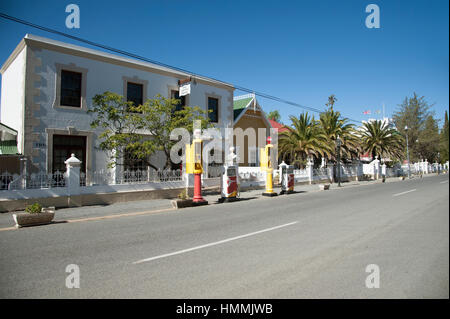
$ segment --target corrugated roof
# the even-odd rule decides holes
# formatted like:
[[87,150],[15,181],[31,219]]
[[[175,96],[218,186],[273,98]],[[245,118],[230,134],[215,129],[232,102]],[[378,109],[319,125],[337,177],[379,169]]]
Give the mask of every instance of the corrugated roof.
[[18,154],[17,143],[15,140],[8,140],[4,141],[0,141],[0,155],[4,155],[8,154],[9,155],[14,154]]

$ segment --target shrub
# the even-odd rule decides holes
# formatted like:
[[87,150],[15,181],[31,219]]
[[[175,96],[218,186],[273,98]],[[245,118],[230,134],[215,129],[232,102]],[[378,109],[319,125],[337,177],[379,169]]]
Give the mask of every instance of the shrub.
[[178,194],[178,198],[182,200],[188,199],[189,197],[187,193],[187,191],[188,190],[184,189]]
[[39,204],[39,203],[35,203],[31,205],[29,205],[25,208],[25,212],[32,214],[40,213],[42,210],[42,205]]

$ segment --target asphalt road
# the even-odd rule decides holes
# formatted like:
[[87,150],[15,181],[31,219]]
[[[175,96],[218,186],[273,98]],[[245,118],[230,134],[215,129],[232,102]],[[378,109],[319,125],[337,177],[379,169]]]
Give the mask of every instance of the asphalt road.
[[[231,203],[184,209],[139,216],[131,216],[103,220],[50,225],[0,232],[0,298],[449,298],[449,195],[448,174],[402,181],[361,186],[348,186],[328,191],[299,193],[271,198],[261,198]],[[80,288],[66,288],[66,266],[70,264],[77,264],[80,270]],[[370,289],[366,287],[366,266],[373,263],[379,267],[380,287]]]

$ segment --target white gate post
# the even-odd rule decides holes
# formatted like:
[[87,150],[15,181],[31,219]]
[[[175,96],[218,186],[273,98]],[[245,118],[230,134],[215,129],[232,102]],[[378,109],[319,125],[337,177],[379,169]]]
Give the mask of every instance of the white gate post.
[[308,156],[307,162],[306,169],[308,177],[309,183],[312,184],[313,180],[313,164]]
[[68,201],[69,206],[81,206],[81,203],[75,203],[71,197],[73,195],[80,195],[80,169],[81,161],[76,158],[74,154],[71,154],[71,157],[64,162],[66,165],[66,185],[69,198]]

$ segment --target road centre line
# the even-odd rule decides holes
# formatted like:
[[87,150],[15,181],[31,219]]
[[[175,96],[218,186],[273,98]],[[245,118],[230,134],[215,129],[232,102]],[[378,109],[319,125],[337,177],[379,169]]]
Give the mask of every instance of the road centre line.
[[412,190],[407,191],[395,194],[392,196],[394,197],[406,194],[412,192],[416,191],[416,189],[412,189]]
[[298,221],[293,222],[268,228],[254,232],[234,237],[229,238],[222,240],[194,247],[169,253],[148,258],[133,262],[133,264],[138,264],[155,260],[172,256],[189,252],[196,250],[226,243],[232,241],[252,236],[266,232],[278,229],[296,224]]

